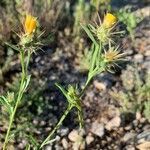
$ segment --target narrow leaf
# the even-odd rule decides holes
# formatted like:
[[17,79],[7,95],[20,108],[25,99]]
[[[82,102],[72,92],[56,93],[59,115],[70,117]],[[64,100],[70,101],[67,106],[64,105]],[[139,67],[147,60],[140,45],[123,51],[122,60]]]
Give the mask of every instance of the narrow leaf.
[[66,98],[68,98],[66,90],[59,84],[57,83],[54,84],[59,88]]
[[10,114],[12,114],[13,108],[8,101],[4,96],[1,96],[0,99],[0,104],[5,106],[7,110],[9,113]]
[[4,43],[16,51],[19,52],[19,48],[18,48],[14,45],[11,44],[7,42]]
[[88,27],[85,26],[81,24],[81,27],[84,29],[88,36],[96,46],[97,43],[91,32],[88,28]]

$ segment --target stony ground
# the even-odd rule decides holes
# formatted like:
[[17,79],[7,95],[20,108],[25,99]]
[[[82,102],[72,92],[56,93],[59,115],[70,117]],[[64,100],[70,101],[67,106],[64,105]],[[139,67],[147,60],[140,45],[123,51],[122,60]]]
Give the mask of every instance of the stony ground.
[[[47,146],[47,149],[55,149],[59,150],[64,149],[71,149],[108,150],[133,150],[138,149],[145,150],[150,148],[143,148],[150,146],[150,125],[148,121],[139,113],[135,114],[137,115],[130,114],[126,117],[120,113],[119,108],[119,104],[114,101],[109,93],[113,89],[118,88],[122,89],[121,84],[120,75],[122,74],[120,70],[115,74],[105,73],[99,76],[92,82],[90,87],[88,88],[84,97],[83,98],[83,103],[85,126],[83,130],[81,131],[78,130],[77,117],[73,112],[68,116],[63,126],[57,133],[56,142]],[[34,60],[34,62],[31,66],[31,73],[33,69],[33,74],[39,74],[40,79],[44,79],[45,75],[47,78],[48,87],[47,91],[51,97],[47,99],[54,109],[53,114],[47,114],[48,116],[46,122],[51,120],[54,125],[62,113],[65,108],[65,100],[59,92],[52,84],[57,81],[65,85],[78,82],[81,87],[85,80],[86,73],[79,72],[74,64],[76,47],[72,45],[67,37],[62,39],[60,38],[68,35],[59,34],[60,41],[58,46],[56,50],[54,51],[50,49],[45,52],[41,52]],[[139,70],[149,70],[150,66],[150,35],[149,28],[150,30],[149,17],[140,24],[136,31],[136,37],[134,43],[131,43],[130,38],[123,39],[123,49],[127,54],[128,64],[133,64],[131,63],[136,62]],[[52,93],[57,92],[57,96]],[[73,50],[69,52],[70,48]],[[122,72],[124,73],[124,68]],[[57,115],[57,119],[55,118]]]
[[[150,124],[139,112],[135,115],[129,113],[127,118],[119,112],[119,103],[112,99],[110,92],[113,89],[122,89],[122,82],[120,77],[126,69],[127,64],[137,63],[137,66],[140,71],[145,70],[150,70],[150,21],[148,17],[137,27],[135,40],[133,44],[128,38],[123,39],[122,46],[123,51],[127,53],[128,62],[114,74],[104,73],[95,78],[86,92],[82,100],[83,104],[85,127],[80,132],[78,128],[77,116],[74,111],[69,114],[60,130],[57,131],[56,137],[56,141],[46,147],[46,150],[61,150],[66,149],[70,150],[72,149],[76,150],[80,149],[95,150],[134,150],[138,149],[142,150],[146,150],[150,149]],[[30,121],[35,127],[33,132],[38,139],[42,139],[43,133],[47,134],[57,122],[66,107],[66,103],[65,99],[61,94],[61,92],[53,85],[56,81],[65,86],[73,83],[77,83],[81,86],[83,85],[86,78],[86,72],[80,72],[76,63],[76,53],[77,47],[71,43],[68,33],[69,29],[65,29],[65,32],[61,32],[58,34],[59,42],[55,48],[45,47],[44,50],[39,52],[34,56],[30,66],[30,71],[34,81],[38,81],[37,85],[33,83],[33,87],[40,86],[39,91],[45,93],[40,97],[45,97],[41,100],[39,97],[38,102],[32,103],[35,105],[28,105],[29,109],[29,114],[32,114],[35,118]],[[20,141],[16,139],[16,149],[23,149],[26,144],[25,140]],[[19,72],[18,65],[19,62],[15,61],[15,64],[12,64],[11,73],[15,72]],[[45,108],[42,111],[39,105],[40,105]],[[1,132],[5,132],[3,128]],[[4,90],[1,87],[1,92]]]

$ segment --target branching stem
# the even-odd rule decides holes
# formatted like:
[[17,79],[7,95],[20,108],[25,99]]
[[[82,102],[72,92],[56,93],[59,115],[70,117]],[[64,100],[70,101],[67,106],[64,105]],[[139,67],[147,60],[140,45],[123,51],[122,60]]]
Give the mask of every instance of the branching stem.
[[11,129],[13,123],[17,108],[18,108],[19,103],[22,98],[24,92],[22,87],[23,87],[24,82],[26,78],[26,72],[27,70],[25,68],[25,60],[24,56],[25,58],[24,53],[24,52],[22,49],[20,52],[20,57],[22,70],[21,81],[18,94],[15,106],[11,115],[10,114],[10,119],[9,124],[5,138],[5,140],[3,146],[3,150],[6,150],[6,147],[9,140],[9,137]]

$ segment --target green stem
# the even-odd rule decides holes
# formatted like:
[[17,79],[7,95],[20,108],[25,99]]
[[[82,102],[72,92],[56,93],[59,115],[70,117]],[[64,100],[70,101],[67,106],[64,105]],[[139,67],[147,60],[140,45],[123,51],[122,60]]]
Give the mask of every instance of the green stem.
[[47,138],[43,141],[40,147],[40,150],[44,145],[48,144],[47,143],[56,131],[62,124],[62,123],[72,108],[71,104],[70,106],[69,104],[65,112],[64,113],[55,127],[50,133]]
[[98,60],[101,54],[102,48],[102,43],[100,42],[99,46],[98,44],[94,45],[93,44],[92,50],[93,48],[93,54],[91,62],[91,65],[89,71],[87,80],[84,87],[79,95],[80,99],[81,98],[88,86],[90,82],[93,78],[95,76],[95,72],[94,74],[92,73],[96,71],[93,71],[97,68],[95,67],[99,67],[100,63],[100,61]]
[[24,81],[26,77],[26,74],[24,64],[25,63],[24,60],[24,53],[22,50],[20,53],[20,57],[22,69],[22,73],[21,82],[19,90],[18,95],[15,106],[11,115],[10,118],[9,124],[5,139],[3,146],[3,150],[6,150],[6,146],[8,142],[9,137],[11,128],[13,123],[16,111],[19,103],[22,98],[23,94],[22,88]]
[[82,90],[79,95],[79,98],[81,98],[88,86],[92,78],[89,78],[88,76],[88,78],[83,89]]

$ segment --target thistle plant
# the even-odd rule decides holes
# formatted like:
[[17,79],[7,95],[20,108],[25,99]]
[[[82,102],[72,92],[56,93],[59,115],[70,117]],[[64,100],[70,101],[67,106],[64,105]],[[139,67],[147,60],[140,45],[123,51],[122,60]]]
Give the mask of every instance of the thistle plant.
[[9,45],[13,48],[18,51],[21,65],[22,70],[21,71],[21,79],[19,88],[17,93],[10,93],[8,92],[7,96],[0,96],[0,103],[5,109],[8,114],[9,118],[9,123],[3,146],[3,150],[5,150],[7,149],[7,145],[9,141],[11,138],[11,128],[12,128],[15,117],[16,112],[18,107],[20,104],[24,94],[26,91],[28,87],[30,81],[31,75],[29,75],[28,71],[28,67],[31,56],[33,52],[37,49],[40,44],[41,43],[36,41],[39,37],[40,36],[36,37],[36,34],[37,22],[36,18],[30,15],[26,15],[26,18],[23,25],[24,32],[19,35],[20,39],[20,41],[18,45],[16,46]]
[[80,130],[83,126],[83,116],[82,105],[81,107],[82,102],[81,99],[90,83],[96,75],[97,75],[105,71],[112,71],[112,68],[116,66],[117,65],[118,66],[119,61],[123,61],[124,53],[120,53],[119,48],[119,47],[115,45],[111,36],[112,35],[120,32],[114,32],[113,30],[115,27],[117,22],[117,18],[113,15],[109,13],[108,13],[104,16],[104,20],[102,22],[99,17],[100,24],[98,25],[96,22],[96,27],[90,24],[88,25],[81,25],[82,27],[85,31],[92,42],[92,45],[90,51],[91,56],[89,58],[89,55],[87,61],[88,59],[89,68],[87,78],[83,88],[81,90],[76,86],[69,85],[67,89],[66,89],[62,86],[60,84],[56,83],[56,85],[67,99],[68,105],[64,113],[60,119],[57,124],[47,137],[42,143],[40,147],[41,148],[54,140],[51,140],[51,139],[56,131],[62,124],[64,120],[70,111],[74,108],[77,110],[78,117],[80,128]]

